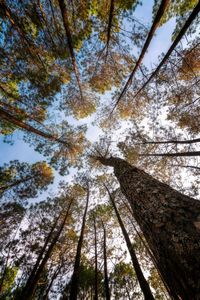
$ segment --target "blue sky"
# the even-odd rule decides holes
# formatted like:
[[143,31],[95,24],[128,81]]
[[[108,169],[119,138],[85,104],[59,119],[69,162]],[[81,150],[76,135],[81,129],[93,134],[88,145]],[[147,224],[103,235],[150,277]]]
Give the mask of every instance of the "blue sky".
[[[0,135],[0,165],[11,160],[17,159],[21,161],[32,163],[39,161],[44,160],[44,157],[38,153],[34,151],[33,147],[31,147],[23,141],[23,135],[19,130],[10,138],[14,143],[14,145],[3,143],[3,139]],[[150,45],[148,52],[143,61],[143,62],[147,67],[154,68],[158,61],[158,57],[162,52],[166,52],[169,47],[171,43],[171,35],[174,29],[175,24],[175,20],[172,19],[157,30],[152,42]],[[135,17],[146,25],[151,26],[152,22],[152,10],[153,2],[154,1],[150,0],[143,1],[143,6],[138,6],[135,12]],[[92,141],[96,139],[99,133],[95,127],[89,126],[87,137],[92,140]],[[60,179],[56,172],[56,181],[51,188],[51,190],[55,190],[58,182]],[[91,124],[91,120],[94,118],[92,117],[86,120],[82,120],[81,123],[85,123],[87,121],[88,124]],[[136,58],[139,53],[137,53]]]

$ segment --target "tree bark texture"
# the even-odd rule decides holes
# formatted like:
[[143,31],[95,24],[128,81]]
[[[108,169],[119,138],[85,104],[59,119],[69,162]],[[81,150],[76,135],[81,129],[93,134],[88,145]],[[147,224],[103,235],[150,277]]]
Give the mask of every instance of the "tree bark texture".
[[110,199],[111,202],[118,220],[119,224],[125,240],[126,242],[127,247],[131,257],[132,262],[139,284],[145,300],[155,300],[148,283],[144,276],[141,268],[139,263],[133,246],[127,232],[123,222],[121,218],[120,214],[115,203],[115,201],[108,188],[105,186],[109,195]]
[[143,233],[156,260],[160,272],[170,290],[172,299],[181,299],[183,300],[200,299],[200,202],[194,199],[180,193],[169,186],[155,179],[143,171],[131,165],[123,159],[111,157],[110,158],[96,157],[100,162],[105,165],[114,167],[114,172],[120,184],[123,193],[129,202],[133,210],[133,214]]

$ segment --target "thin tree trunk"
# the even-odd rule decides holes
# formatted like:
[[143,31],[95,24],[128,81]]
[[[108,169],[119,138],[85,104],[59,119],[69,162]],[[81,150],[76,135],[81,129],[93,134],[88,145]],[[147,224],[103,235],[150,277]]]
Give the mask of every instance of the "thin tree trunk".
[[149,144],[173,144],[171,143],[176,144],[187,144],[198,143],[200,142],[200,138],[195,138],[197,139],[185,140],[176,140],[174,139],[166,141],[148,141],[139,143],[135,143],[138,145]]
[[38,268],[42,260],[44,254],[49,243],[52,238],[52,236],[57,224],[60,217],[60,213],[58,217],[57,216],[50,231],[46,238],[43,246],[38,256],[35,264],[28,279],[25,287],[26,289],[26,285],[28,288],[29,286],[32,282],[33,281]]
[[126,92],[128,87],[131,83],[134,75],[139,67],[140,67],[142,61],[146,53],[148,48],[155,33],[155,32],[158,27],[160,23],[161,19],[169,5],[171,0],[162,0],[162,1],[159,8],[153,23],[145,42],[140,55],[135,65],[133,70],[130,75],[123,89],[118,98],[114,107],[112,111],[114,111],[114,110]]
[[79,89],[81,100],[84,101],[82,89],[77,66],[73,46],[71,34],[69,26],[68,15],[67,9],[64,0],[58,0],[60,9],[61,11],[63,22],[63,24],[65,29],[67,40],[68,45],[71,58],[73,68],[74,72],[77,82]]
[[63,298],[61,299],[66,300],[77,300],[78,295],[79,281],[80,264],[81,258],[81,253],[84,235],[85,226],[87,213],[89,200],[89,183],[87,183],[87,193],[86,204],[84,213],[82,223],[81,231],[77,247],[75,260],[73,273],[72,275],[70,289],[70,294],[69,299],[64,290]]
[[186,32],[189,27],[197,16],[200,10],[200,3],[199,0],[196,6],[189,17],[186,21],[184,25],[177,36],[169,49],[156,69],[151,75],[149,78],[138,91],[134,96],[134,98],[138,95],[157,74],[161,68],[165,63],[168,59],[173,51],[180,41]]
[[28,280],[20,296],[20,300],[27,300],[32,299],[32,298],[37,287],[37,284],[43,271],[46,264],[52,252],[54,247],[58,240],[66,223],[67,217],[68,217],[71,205],[72,205],[73,200],[72,198],[68,206],[67,211],[63,220],[58,230],[48,248],[45,254],[43,253],[44,255],[43,260],[42,258],[40,265],[39,263],[38,267],[32,275]]
[[58,275],[62,266],[62,264],[58,266],[58,267],[53,274],[53,275],[49,284],[44,295],[42,299],[45,300],[49,299],[48,298],[48,295],[53,284],[53,283]]
[[70,147],[70,145],[66,142],[56,137],[49,133],[45,132],[42,131],[18,119],[18,118],[11,114],[6,110],[1,107],[0,108],[0,116],[3,120],[15,125],[16,126],[26,131],[33,133],[46,139],[60,143],[67,146],[68,147]]
[[20,185],[18,184],[24,183],[34,178],[36,176],[29,176],[26,178],[24,178],[20,180],[16,180],[16,181],[9,185],[4,186],[0,186],[0,195],[4,193],[5,191],[10,189],[14,187]]
[[11,10],[10,9],[6,4],[5,0],[2,0],[0,4],[0,7],[3,12],[4,10],[4,12],[6,16],[9,20],[11,24],[15,29],[21,37],[24,43],[27,44],[29,52],[34,61],[35,61],[35,57],[37,57],[39,61],[42,65],[44,69],[46,69],[44,64],[38,52],[35,48],[33,43],[27,38],[26,34],[15,19]]
[[106,50],[106,56],[105,60],[107,59],[109,47],[111,32],[112,23],[114,12],[114,4],[115,0],[110,0],[110,4],[109,17],[108,24],[107,35]]
[[162,157],[181,157],[200,156],[200,151],[190,151],[190,152],[170,153],[159,153],[151,154],[153,153],[147,154],[139,154],[139,156],[152,157],[152,156],[155,157],[153,156]]
[[187,300],[196,299],[200,299],[200,269],[199,265],[200,259],[200,202],[194,199],[180,193],[169,186],[155,179],[143,171],[131,165],[122,159],[113,157],[108,158],[100,157],[96,157],[102,164],[114,167],[114,172],[120,184],[122,192],[126,197],[130,204],[134,213],[134,217],[139,225],[156,259],[160,273],[167,284],[171,293],[171,299],[178,299]]
[[94,216],[94,235],[95,241],[94,239],[95,253],[95,289],[94,300],[98,300],[98,258],[97,254],[98,256],[97,251],[97,235],[96,224],[96,220]]
[[178,165],[173,164],[169,166],[174,167],[187,168],[195,169],[196,170],[200,170],[200,167],[189,165],[182,165],[176,164]]
[[103,222],[102,221],[103,231],[104,232],[103,239],[103,246],[104,262],[104,282],[105,292],[105,296],[106,300],[110,300],[110,296],[109,283],[108,275],[107,264],[107,251],[106,234],[106,229]]
[[130,254],[134,269],[142,292],[145,300],[155,300],[148,283],[144,276],[139,263],[133,246],[131,242],[127,232],[120,215],[112,195],[111,194],[107,186],[105,185],[104,185],[108,193],[113,207],[116,215],[122,232],[128,249]]

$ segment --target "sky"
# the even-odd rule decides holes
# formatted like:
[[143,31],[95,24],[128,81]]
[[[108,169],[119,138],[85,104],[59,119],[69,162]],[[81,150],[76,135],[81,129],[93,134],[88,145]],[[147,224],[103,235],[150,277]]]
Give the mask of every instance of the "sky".
[[[13,143],[13,145],[3,142],[3,138],[4,137],[0,136],[0,165],[3,165],[3,163],[7,163],[11,160],[17,159],[22,162],[34,163],[38,161],[45,160],[45,158],[26,143],[23,140],[23,132],[17,131],[9,138]],[[171,20],[158,29],[150,45],[148,52],[144,58],[143,63],[148,67],[153,68],[157,65],[159,56],[162,52],[166,52],[171,44],[171,35],[174,29],[175,25],[175,20],[171,18]],[[138,5],[134,13],[134,16],[141,21],[144,25],[151,26],[152,22],[152,12],[153,0],[144,0],[142,6]],[[94,115],[90,117],[82,120],[78,124],[88,123],[87,138],[92,142],[99,139],[100,130],[93,126],[91,124],[94,119]],[[64,178],[60,176],[55,171],[55,180],[53,185],[51,185],[48,191],[54,192],[57,188],[58,182],[63,179],[68,180],[74,175],[75,171],[71,170],[70,174]],[[74,125],[75,121],[70,117],[70,122]],[[43,197],[48,193],[46,192],[41,196]],[[138,52],[135,56],[139,56]],[[115,136],[115,140],[119,137]],[[101,96],[105,98],[105,95]]]

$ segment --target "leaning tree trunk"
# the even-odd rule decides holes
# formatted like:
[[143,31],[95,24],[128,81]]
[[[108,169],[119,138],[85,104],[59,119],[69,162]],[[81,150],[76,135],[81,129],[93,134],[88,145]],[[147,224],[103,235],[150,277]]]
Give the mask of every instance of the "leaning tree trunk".
[[69,148],[69,144],[48,132],[44,132],[22,121],[17,117],[0,106],[0,115],[1,119],[18,127],[23,130],[27,131],[46,139],[63,144],[64,145]]
[[200,202],[194,199],[180,193],[169,186],[155,179],[143,171],[131,165],[123,159],[111,157],[110,158],[96,157],[102,164],[114,167],[114,172],[120,184],[122,192],[128,200],[132,208],[134,216],[140,227],[156,259],[159,270],[163,278],[167,284],[171,293],[172,299],[193,300],[200,299]]
[[104,280],[105,294],[105,298],[106,300],[110,300],[110,296],[109,283],[108,275],[107,262],[107,252],[106,235],[106,229],[102,221],[103,230],[104,234],[103,235],[103,246],[104,262]]
[[46,251],[46,252],[41,253],[43,257],[43,253],[45,255],[44,256],[41,261],[34,273],[30,276],[20,296],[20,300],[31,300],[34,294],[37,287],[38,282],[43,272],[47,262],[51,255],[54,247],[56,244],[61,234],[66,223],[73,200],[73,197],[69,203],[66,213],[63,220],[58,229],[58,230],[53,237],[53,238]]
[[130,254],[134,269],[142,292],[145,300],[155,300],[148,283],[144,276],[141,268],[136,255],[135,251],[128,234],[122,220],[114,200],[113,197],[110,192],[106,185],[105,186],[105,187],[108,193],[113,207],[116,215],[122,232],[128,249]]
[[75,260],[73,273],[72,275],[70,287],[70,296],[68,297],[65,292],[66,290],[65,288],[64,294],[62,300],[77,300],[78,295],[79,279],[80,265],[81,257],[81,253],[84,235],[85,225],[86,221],[86,217],[88,208],[89,196],[89,183],[87,186],[87,195],[85,211],[84,212],[82,224],[81,231],[77,247]]
[[117,100],[115,105],[113,109],[114,110],[115,108],[119,103],[122,98],[126,92],[132,81],[133,77],[140,66],[145,55],[151,42],[154,35],[156,31],[160,24],[160,22],[170,3],[170,0],[162,0],[159,8],[156,15],[153,23],[147,37],[143,47],[140,55],[124,87]]

